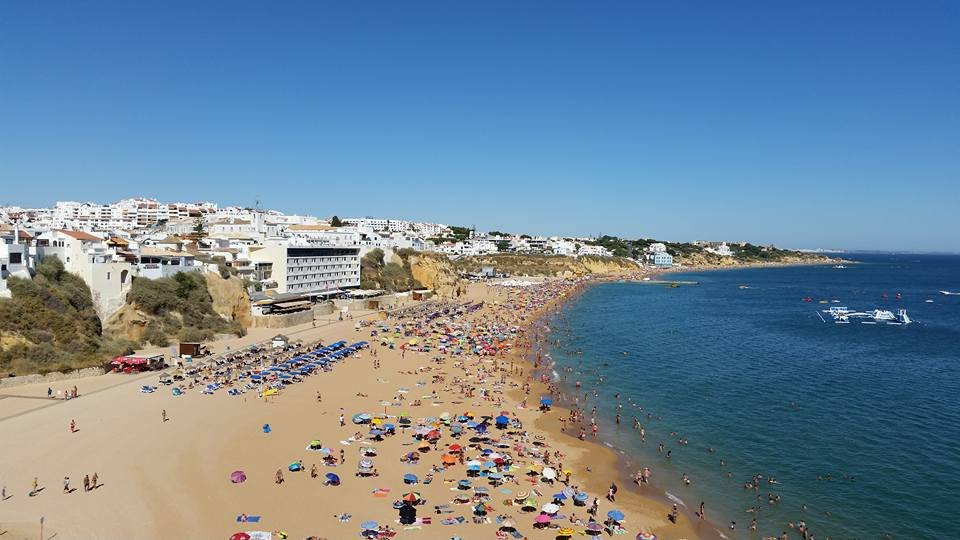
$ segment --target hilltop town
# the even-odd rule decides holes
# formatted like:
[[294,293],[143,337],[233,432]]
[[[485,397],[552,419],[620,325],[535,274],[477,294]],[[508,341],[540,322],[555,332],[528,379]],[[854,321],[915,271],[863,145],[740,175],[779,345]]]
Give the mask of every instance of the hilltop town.
[[577,238],[477,230],[461,226],[393,219],[322,217],[286,214],[278,211],[200,203],[163,203],[153,199],[135,198],[107,204],[58,202],[51,208],[0,207],[0,369],[9,372],[64,370],[99,363],[113,355],[147,345],[164,346],[175,341],[201,341],[232,334],[241,335],[251,327],[284,328],[338,308],[335,301],[387,301],[389,295],[459,295],[463,280],[520,275],[562,276],[627,272],[641,268],[668,268],[676,266],[724,266],[763,262],[803,262],[818,257],[744,242],[671,243],[649,239],[627,240],[609,236]]

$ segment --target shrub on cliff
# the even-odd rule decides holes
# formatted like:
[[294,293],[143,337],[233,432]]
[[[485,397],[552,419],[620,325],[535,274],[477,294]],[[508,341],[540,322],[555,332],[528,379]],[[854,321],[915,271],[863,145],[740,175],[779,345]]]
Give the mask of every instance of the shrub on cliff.
[[42,373],[99,365],[124,347],[124,343],[103,339],[100,321],[95,310],[90,290],[80,276],[66,272],[61,261],[55,257],[45,257],[36,267],[36,275],[33,280],[12,277],[7,281],[13,298],[0,300],[0,336],[17,337],[8,341],[10,345],[0,349],[0,368],[3,372]]
[[135,279],[126,300],[152,318],[145,332],[144,339],[154,345],[166,345],[170,336],[182,341],[198,341],[212,338],[216,333],[233,333],[239,335],[243,334],[243,328],[234,321],[228,321],[216,313],[207,286],[205,277],[199,272],[181,272],[171,277],[151,280],[145,279]]

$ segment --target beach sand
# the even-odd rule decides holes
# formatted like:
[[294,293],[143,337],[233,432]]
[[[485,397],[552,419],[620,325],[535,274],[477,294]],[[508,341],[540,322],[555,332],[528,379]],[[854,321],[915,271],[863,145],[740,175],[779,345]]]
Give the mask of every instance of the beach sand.
[[[0,480],[10,498],[0,503],[0,531],[5,539],[38,538],[40,517],[45,517],[44,538],[227,538],[239,530],[286,531],[292,540],[313,536],[334,539],[357,537],[362,521],[373,520],[398,530],[397,538],[448,539],[496,538],[497,523],[471,524],[471,506],[451,506],[455,513],[438,515],[432,511],[435,504],[449,504],[455,493],[455,481],[465,478],[465,466],[457,465],[437,474],[430,485],[404,486],[401,476],[411,472],[422,479],[439,460],[441,452],[427,451],[417,465],[401,463],[400,456],[415,449],[408,431],[375,443],[378,478],[354,477],[363,443],[341,443],[358,431],[366,435],[367,427],[353,425],[349,418],[359,412],[396,414],[404,409],[414,418],[437,416],[442,412],[496,414],[501,408],[479,397],[463,398],[455,388],[431,382],[432,375],[475,377],[480,364],[491,373],[494,358],[446,357],[441,365],[432,361],[435,354],[376,348],[381,367],[374,370],[370,349],[336,364],[332,372],[314,375],[265,401],[252,392],[234,398],[223,393],[204,395],[197,389],[175,398],[165,385],[152,395],[138,392],[141,384],[156,384],[157,375],[113,375],[69,382],[78,386],[82,397],[64,402],[34,398],[45,395],[46,385],[32,385],[5,390],[2,394],[32,397],[0,399],[0,443],[3,447]],[[539,395],[532,389],[528,408],[517,407],[523,395],[518,386],[525,378],[511,373],[506,386],[492,394],[505,400],[502,408],[518,418],[532,437],[543,436],[550,449],[562,452],[564,467],[573,471],[572,482],[600,499],[598,522],[614,507],[625,512],[629,539],[642,530],[653,530],[659,538],[696,538],[705,533],[683,513],[677,525],[667,522],[668,506],[627,488],[616,454],[607,448],[557,433],[561,408],[543,415],[534,408]],[[556,538],[556,530],[535,530],[532,526],[534,516],[502,503],[520,491],[540,490],[542,505],[563,485],[534,485],[520,472],[517,483],[491,487],[491,517],[508,514],[526,538]],[[369,329],[356,330],[353,319],[284,333],[305,341],[370,340]],[[391,503],[412,488],[426,499],[417,516],[431,517],[433,522],[408,531],[398,524]],[[503,289],[472,284],[468,299],[489,301],[486,308],[469,316],[477,320],[492,316],[492,302],[509,300]],[[347,463],[333,467],[322,466],[319,454],[305,449],[311,439],[318,439],[336,455],[343,449]],[[98,473],[101,486],[87,493],[82,488],[83,475]],[[615,504],[603,499],[611,480],[621,487]],[[567,504],[560,513],[587,519],[585,508]],[[326,472],[336,472],[344,481],[338,487],[322,485]],[[512,362],[530,374],[515,353],[495,360],[503,367]],[[233,470],[244,470],[248,479],[240,485],[228,480]],[[263,516],[261,523],[236,523],[239,514]],[[286,465],[301,459],[307,471],[288,473]],[[464,524],[441,525],[441,518],[466,516]],[[43,489],[37,496],[27,496],[35,475]],[[74,492],[63,494],[63,477],[69,475]],[[391,405],[401,388],[408,389],[400,406]],[[282,469],[285,481],[278,485],[273,481],[276,470]],[[309,468],[318,463],[319,478],[310,478]],[[390,489],[384,498],[373,495],[378,488]],[[334,516],[347,513],[353,517],[344,523]],[[340,408],[346,416],[346,426],[339,427]],[[456,442],[444,432],[442,446]],[[78,432],[68,430],[71,419],[76,420]],[[472,385],[491,387],[492,378]],[[267,435],[260,428],[268,422],[273,430]],[[242,341],[248,343],[263,337],[258,334]],[[421,398],[421,407],[406,404]],[[170,421],[160,420],[164,408]]]

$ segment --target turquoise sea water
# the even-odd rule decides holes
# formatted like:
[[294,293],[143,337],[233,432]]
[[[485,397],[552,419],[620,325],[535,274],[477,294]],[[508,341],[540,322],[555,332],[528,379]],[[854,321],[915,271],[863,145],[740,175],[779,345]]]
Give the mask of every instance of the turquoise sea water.
[[[789,523],[804,520],[817,538],[960,538],[955,512],[960,494],[960,296],[941,296],[939,289],[960,290],[960,256],[870,255],[846,269],[816,266],[674,274],[669,278],[696,280],[700,285],[675,288],[646,284],[614,283],[592,286],[549,320],[552,357],[569,393],[577,379],[590,394],[587,410],[597,405],[602,438],[627,454],[632,467],[651,466],[653,485],[680,498],[693,511],[703,499],[710,519],[732,537],[750,538],[746,528],[756,515],[761,534],[779,534]],[[823,323],[816,311],[840,304],[860,310],[907,308],[915,324],[902,326]],[[759,492],[742,488],[757,473],[776,476],[778,485],[763,483]],[[647,431],[645,444],[631,425],[636,415]],[[621,426],[614,423],[618,391],[623,405]],[[670,460],[656,450],[660,441],[673,452]],[[780,504],[768,505],[768,492],[781,495]],[[680,485],[684,471],[692,478],[692,486]],[[738,526],[734,532],[724,529],[732,519]],[[820,299],[839,300],[839,304],[820,304]],[[681,436],[690,442],[685,447],[675,442]],[[744,511],[759,503],[757,514]]]

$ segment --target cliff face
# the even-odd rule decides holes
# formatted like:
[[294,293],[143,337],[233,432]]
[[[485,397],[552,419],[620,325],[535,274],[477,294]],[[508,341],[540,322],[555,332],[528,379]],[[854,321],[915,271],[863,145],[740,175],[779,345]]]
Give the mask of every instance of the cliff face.
[[467,257],[456,261],[456,268],[462,271],[477,272],[486,266],[491,266],[499,273],[506,273],[513,276],[535,276],[568,277],[596,274],[612,275],[638,269],[637,265],[629,260],[615,257],[575,257],[547,255],[497,254],[483,256]]
[[207,287],[210,294],[215,312],[225,319],[238,322],[244,328],[248,328],[252,325],[251,303],[249,295],[242,281],[234,275],[225,280],[216,273],[206,273]]
[[[205,282],[205,286],[190,295],[189,299],[175,297],[161,301],[156,298],[158,294],[155,290],[151,299],[167,307],[160,309],[139,304],[135,301],[126,304],[104,323],[104,332],[114,337],[127,339],[137,344],[148,342],[154,345],[164,345],[168,342],[179,341],[199,341],[211,338],[214,333],[243,332],[252,325],[251,303],[246,289],[240,279],[232,276],[226,279],[215,273],[206,273],[195,280]],[[202,302],[195,300],[206,297]]]
[[461,287],[461,281],[457,271],[447,257],[440,255],[421,253],[409,257],[410,268],[413,278],[420,282],[423,286],[433,290],[437,294],[443,296],[454,296]]
[[797,253],[792,252],[780,254],[768,260],[747,259],[740,257],[722,257],[711,253],[701,252],[699,253],[685,254],[674,257],[674,262],[687,266],[702,266],[725,267],[743,266],[754,264],[795,264],[828,263],[832,260],[821,255]]
[[147,327],[150,322],[150,317],[146,314],[138,310],[130,304],[126,304],[107,319],[104,323],[104,332],[112,336],[126,339],[136,343],[142,343]]

